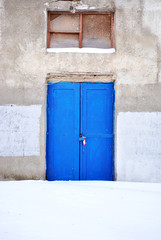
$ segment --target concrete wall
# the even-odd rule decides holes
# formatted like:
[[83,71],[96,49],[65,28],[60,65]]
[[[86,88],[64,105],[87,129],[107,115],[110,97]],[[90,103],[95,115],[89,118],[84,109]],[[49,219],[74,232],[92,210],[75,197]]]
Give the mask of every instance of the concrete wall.
[[[93,0],[75,1],[15,0],[0,0],[0,113],[2,113],[0,120],[0,179],[45,179],[46,159],[45,161],[46,139],[46,77],[48,73],[82,73],[91,72],[102,73],[111,75],[115,79],[116,101],[115,106],[116,110],[115,115],[115,162],[117,179],[123,181],[146,181],[161,182],[161,122],[161,103],[161,4],[160,0]],[[47,15],[47,9],[53,10],[56,9],[68,10],[72,4],[75,8],[92,9],[111,9],[115,11],[114,28],[114,44],[116,52],[111,54],[89,53],[49,53],[46,51]],[[34,139],[32,146],[28,140],[30,137]],[[4,142],[8,143],[8,149],[4,150]],[[29,120],[28,130],[24,127]],[[32,121],[36,121],[35,127],[31,125]],[[33,108],[37,109],[33,116]],[[22,144],[20,148],[18,142]]]

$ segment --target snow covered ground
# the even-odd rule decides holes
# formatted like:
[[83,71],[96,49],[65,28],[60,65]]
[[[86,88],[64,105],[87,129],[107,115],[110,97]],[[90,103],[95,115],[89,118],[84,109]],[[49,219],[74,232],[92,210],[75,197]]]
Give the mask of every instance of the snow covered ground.
[[58,182],[36,181],[12,181],[8,182],[0,182],[0,240],[161,240],[161,184],[110,182]]

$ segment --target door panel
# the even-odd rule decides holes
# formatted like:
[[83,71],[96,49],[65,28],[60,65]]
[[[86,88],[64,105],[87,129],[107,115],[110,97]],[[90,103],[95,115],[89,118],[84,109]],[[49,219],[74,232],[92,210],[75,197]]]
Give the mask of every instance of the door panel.
[[86,137],[87,144],[84,147],[82,144],[82,151],[80,169],[80,178],[83,180],[112,180],[112,162],[113,140],[113,84],[93,84],[87,83],[81,85],[81,129],[82,135]]
[[69,83],[63,83],[61,84],[53,84],[48,87],[48,153],[47,180],[79,180],[79,117],[80,88],[79,84]]

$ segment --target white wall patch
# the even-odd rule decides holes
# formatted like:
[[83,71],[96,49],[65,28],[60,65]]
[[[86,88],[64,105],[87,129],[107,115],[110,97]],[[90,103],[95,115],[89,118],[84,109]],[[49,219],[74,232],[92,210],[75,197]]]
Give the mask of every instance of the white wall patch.
[[40,123],[41,109],[41,105],[22,106],[12,105],[6,105],[4,106],[0,106],[0,156],[35,156],[40,155],[40,144],[39,140],[40,136]]
[[161,182],[161,112],[151,112],[153,113],[145,112],[129,112],[125,113],[121,112],[123,113],[119,113],[117,123],[117,172],[118,180],[123,181],[160,182]]

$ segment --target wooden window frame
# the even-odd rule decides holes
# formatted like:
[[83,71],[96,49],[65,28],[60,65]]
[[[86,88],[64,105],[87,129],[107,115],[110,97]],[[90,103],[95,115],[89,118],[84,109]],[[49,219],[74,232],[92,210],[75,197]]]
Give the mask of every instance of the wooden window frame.
[[82,31],[83,33],[83,24],[82,18],[83,20],[83,15],[110,15],[110,32],[111,48],[113,48],[113,35],[114,17],[114,12],[110,11],[76,11],[73,13],[74,12],[64,11],[48,11],[48,16],[47,33],[47,48],[50,48],[50,42],[51,34],[53,33],[57,33],[62,34],[66,33],[70,34],[70,32],[57,32],[50,31],[50,16],[53,15],[64,15],[62,14],[71,15],[80,15],[80,23],[79,21],[80,26],[80,30],[76,32],[71,32],[73,34],[79,34],[79,48],[82,48],[82,44],[83,36]]

